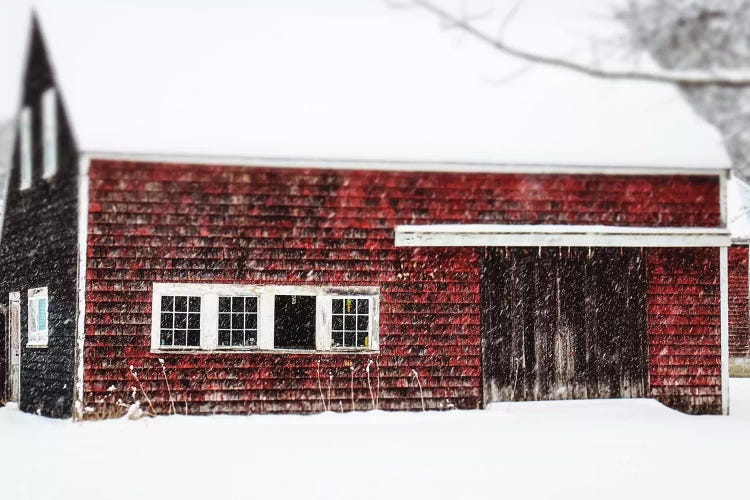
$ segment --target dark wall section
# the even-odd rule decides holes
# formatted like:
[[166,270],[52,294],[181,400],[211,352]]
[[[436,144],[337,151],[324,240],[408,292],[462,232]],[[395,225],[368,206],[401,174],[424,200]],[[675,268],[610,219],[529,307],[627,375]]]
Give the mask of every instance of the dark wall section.
[[[21,363],[21,410],[56,417],[71,416],[73,389],[77,286],[77,206],[78,162],[75,143],[61,98],[58,91],[58,172],[50,179],[42,179],[42,161],[41,94],[55,84],[41,32],[35,19],[32,29],[32,37],[23,90],[23,104],[33,109],[33,181],[31,189],[19,191],[20,148],[18,136],[14,150],[0,254],[0,292],[3,302],[7,302],[8,292],[21,291],[22,358]],[[48,286],[49,300],[49,346],[45,348],[27,349],[27,291],[32,288]]]

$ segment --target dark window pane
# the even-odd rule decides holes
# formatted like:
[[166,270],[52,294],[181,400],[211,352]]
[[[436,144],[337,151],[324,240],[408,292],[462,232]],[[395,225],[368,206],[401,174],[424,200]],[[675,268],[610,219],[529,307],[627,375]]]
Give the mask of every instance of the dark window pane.
[[350,314],[354,313],[355,311],[356,304],[355,303],[355,299],[345,299],[344,303],[345,309],[345,313]]
[[357,313],[360,314],[368,314],[369,310],[369,299],[358,299],[357,302]]
[[334,347],[340,347],[344,344],[342,344],[343,340],[343,332],[339,331],[338,332],[334,331],[333,333],[332,331],[332,342]]
[[244,298],[242,297],[233,297],[232,300],[232,312],[238,313],[239,312],[244,312]]
[[188,332],[187,341],[187,345],[192,346],[199,346],[200,344],[200,330],[189,330]]
[[361,331],[367,331],[369,327],[369,317],[367,316],[358,316],[357,321],[357,329]]
[[175,313],[174,316],[174,328],[179,329],[183,329],[187,327],[187,314],[183,313]]
[[231,345],[234,346],[242,346],[243,344],[243,331],[241,330],[233,330],[232,333],[232,340]]
[[357,335],[357,341],[356,346],[359,347],[365,347],[368,345],[367,344],[366,340],[368,336],[367,333],[363,332],[358,332]]
[[229,346],[230,344],[230,331],[228,330],[220,330],[219,333],[219,345],[224,346]]
[[245,300],[245,311],[248,312],[256,312],[257,310],[257,301],[258,301],[257,297],[246,297]]
[[353,332],[344,332],[344,346],[349,347],[354,346],[355,344],[355,333]]
[[301,349],[315,349],[316,303],[316,296],[302,296],[276,295],[275,299],[274,330],[274,346],[278,348]]
[[342,330],[343,328],[343,316],[339,315],[336,315],[332,317],[332,330]]
[[349,331],[357,329],[356,328],[356,317],[354,316],[346,316],[345,319],[345,330]]
[[240,329],[244,328],[244,314],[232,314],[232,329]]
[[188,319],[188,328],[193,329],[200,329],[200,314],[196,314],[190,313]]
[[161,301],[161,310],[164,311],[173,311],[174,303],[174,298],[171,296],[162,296]]
[[174,333],[174,345],[179,346],[185,346],[186,344],[186,331],[184,330],[176,330]]
[[246,314],[245,319],[245,328],[248,329],[256,329],[257,327],[257,315],[255,314]]
[[229,297],[220,297],[219,300],[219,311],[222,312],[230,312],[231,310],[231,298]]
[[189,308],[191,312],[200,312],[201,308],[201,301],[200,297],[190,297],[189,300]]
[[218,324],[220,329],[227,329],[231,328],[231,315],[226,313],[221,313],[223,314],[219,314],[219,319]]
[[343,299],[333,299],[332,304],[332,312],[335,314],[342,314],[343,312]]
[[167,328],[171,329],[173,326],[173,314],[171,313],[162,313],[161,316],[161,323],[160,321],[161,328]]
[[171,346],[172,344],[173,338],[172,331],[170,330],[163,330],[161,331],[160,340],[160,345],[163,346]]
[[175,297],[175,311],[187,311],[187,297],[182,296],[184,297]]

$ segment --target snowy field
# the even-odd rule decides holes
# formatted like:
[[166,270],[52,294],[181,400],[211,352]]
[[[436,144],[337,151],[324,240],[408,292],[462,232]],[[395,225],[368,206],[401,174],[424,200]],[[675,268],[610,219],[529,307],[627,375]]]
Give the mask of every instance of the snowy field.
[[553,498],[557,499],[748,498],[747,470],[750,463],[750,379],[735,379],[732,386],[734,417],[692,417],[677,413],[649,400],[499,404],[490,411],[458,411],[443,413],[392,413],[326,414],[314,416],[182,417],[78,423],[53,420],[20,413],[12,405],[0,409],[0,475],[3,499],[111,499],[166,498],[193,499],[273,498],[294,499],[482,499]]

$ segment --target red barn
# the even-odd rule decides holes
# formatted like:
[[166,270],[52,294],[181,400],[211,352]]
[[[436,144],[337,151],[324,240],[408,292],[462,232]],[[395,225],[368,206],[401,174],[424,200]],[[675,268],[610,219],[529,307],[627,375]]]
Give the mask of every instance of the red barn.
[[[33,26],[2,240],[2,292],[8,296],[9,356],[4,360],[10,396],[25,410],[56,416],[112,415],[136,400],[152,412],[231,413],[478,408],[497,401],[591,398],[651,397],[688,413],[719,413],[727,409],[728,330],[726,181],[729,165],[717,134],[697,119],[674,89],[661,85],[597,80],[543,66],[501,86],[488,83],[484,71],[507,60],[474,43],[458,44],[423,14],[389,9],[380,3],[326,9],[282,6],[196,10],[174,17],[174,9],[155,7],[123,11],[91,5],[76,23],[51,6]],[[554,39],[558,16],[527,25]]]

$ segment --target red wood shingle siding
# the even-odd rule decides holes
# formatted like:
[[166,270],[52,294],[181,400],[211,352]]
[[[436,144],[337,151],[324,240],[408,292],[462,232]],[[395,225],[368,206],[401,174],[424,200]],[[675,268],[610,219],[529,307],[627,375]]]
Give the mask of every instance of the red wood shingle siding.
[[[199,166],[93,161],[90,168],[90,180],[85,343],[85,405],[130,399],[129,390],[136,384],[128,369],[131,364],[160,412],[166,409],[169,396],[158,358],[164,359],[173,397],[182,409],[186,400],[190,412],[270,412],[323,410],[323,398],[331,400],[331,409],[351,409],[353,383],[355,408],[370,408],[370,388],[379,390],[379,407],[389,409],[421,409],[420,393],[412,369],[418,374],[428,408],[473,408],[481,405],[480,324],[478,257],[474,249],[395,249],[393,229],[396,224],[456,223],[513,223],[610,224],[644,226],[714,226],[720,224],[717,177],[609,176],[387,172]],[[265,284],[312,284],[379,286],[381,290],[380,355],[238,353],[234,354],[150,354],[151,282],[223,282]],[[369,385],[365,368],[372,360]]]
[[719,248],[704,249],[650,249],[648,257],[648,313],[649,367],[651,396],[674,408],[693,413],[719,413],[721,409],[721,361]]
[[728,248],[728,282],[729,304],[729,355],[733,358],[750,358],[750,332],[748,302],[748,245],[737,245]]

